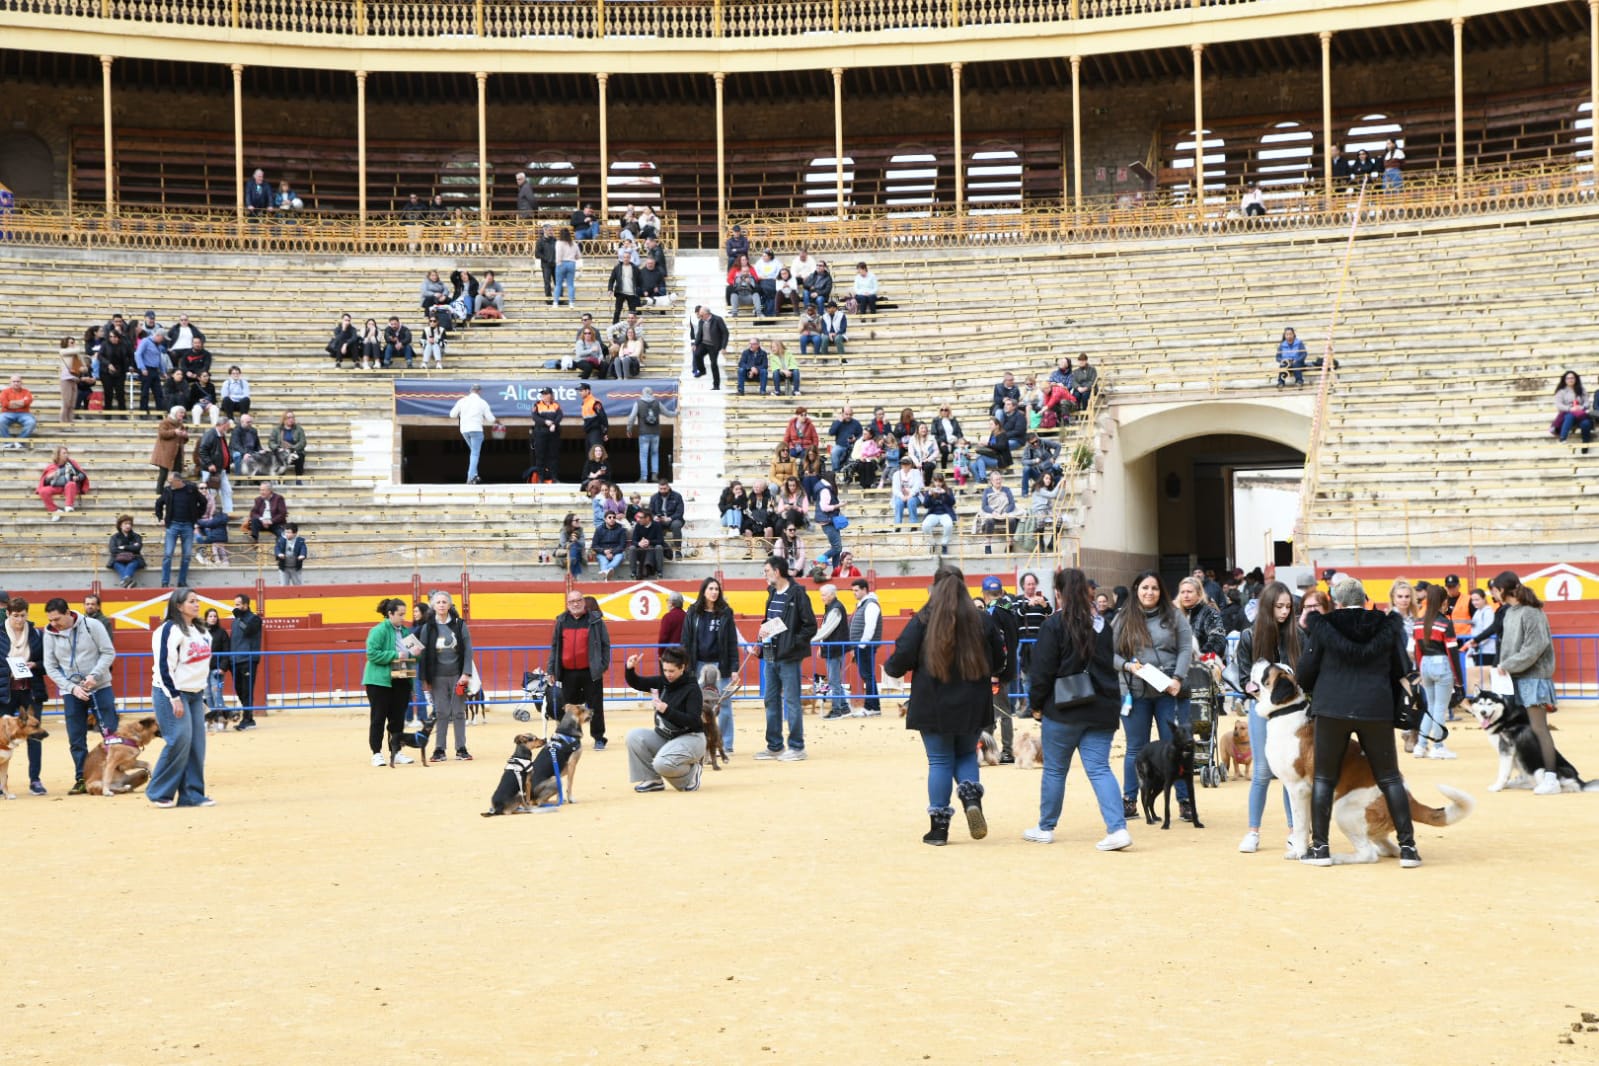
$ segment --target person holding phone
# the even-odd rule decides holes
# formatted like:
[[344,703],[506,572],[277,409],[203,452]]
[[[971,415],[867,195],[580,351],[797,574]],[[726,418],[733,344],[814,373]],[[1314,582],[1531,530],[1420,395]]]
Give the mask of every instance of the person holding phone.
[[650,705],[654,714],[652,727],[630,730],[626,738],[630,778],[639,793],[664,791],[667,782],[678,791],[698,791],[706,747],[702,714],[702,694],[698,681],[688,670],[688,657],[680,646],[670,646],[660,650],[661,675],[642,676],[636,672],[644,657],[637,653],[626,659],[625,678],[630,688],[651,694]]

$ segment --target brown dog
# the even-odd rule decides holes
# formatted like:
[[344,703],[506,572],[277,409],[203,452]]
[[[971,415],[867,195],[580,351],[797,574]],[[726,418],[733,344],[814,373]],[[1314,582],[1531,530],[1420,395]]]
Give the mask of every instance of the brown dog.
[[14,715],[0,716],[0,798],[10,800],[15,798],[8,790],[8,773],[10,760],[14,752],[30,738],[46,738],[49,734],[40,727],[38,718],[31,715]]
[[1029,730],[1018,732],[1015,738],[1014,751],[1017,769],[1032,769],[1042,765],[1041,741],[1038,733]]
[[[547,742],[542,739],[530,739],[529,748],[537,752],[526,780],[526,799],[530,806],[540,806],[555,798],[559,786],[563,802],[575,802],[573,787],[576,769],[582,754],[582,727],[590,721],[592,713],[586,705],[567,704],[557,729]],[[563,776],[563,784],[557,782],[557,774]]]
[[1222,767],[1229,776],[1244,776],[1249,773],[1252,762],[1252,753],[1246,720],[1240,719],[1235,722],[1232,731],[1221,733],[1218,740],[1219,758]]
[[151,773],[150,765],[138,759],[144,748],[155,738],[161,736],[157,720],[148,716],[131,723],[120,725],[117,733],[107,735],[101,744],[88,753],[83,768],[83,776],[88,794],[109,796],[130,791],[147,784]]
[[718,756],[723,763],[729,761],[720,732],[717,717],[717,709],[721,694],[721,680],[719,668],[713,664],[701,667],[699,678],[702,698],[702,723],[706,744],[706,757],[714,770],[719,771]]

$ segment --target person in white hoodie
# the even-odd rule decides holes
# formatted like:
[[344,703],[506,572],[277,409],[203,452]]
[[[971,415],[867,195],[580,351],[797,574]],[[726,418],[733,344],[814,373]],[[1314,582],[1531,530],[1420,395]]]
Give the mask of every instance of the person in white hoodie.
[[206,795],[204,782],[205,736],[204,694],[210,673],[211,647],[209,631],[199,622],[200,600],[192,589],[179,587],[170,596],[164,618],[153,636],[152,697],[153,707],[165,745],[145,791],[152,805],[164,808],[179,806],[213,806],[215,801]]
[[43,632],[44,667],[47,675],[61,693],[75,780],[70,794],[84,795],[83,765],[87,755],[88,716],[92,709],[102,735],[116,732],[118,717],[111,684],[111,669],[116,657],[114,646],[104,626],[96,620],[69,609],[65,598],[55,597],[46,602],[45,609],[49,624]]
[[466,480],[468,484],[481,483],[478,474],[479,460],[486,426],[495,423],[495,415],[489,404],[482,398],[482,385],[474,384],[468,394],[457,401],[450,410],[449,417],[458,420],[461,434],[469,447],[469,463]]

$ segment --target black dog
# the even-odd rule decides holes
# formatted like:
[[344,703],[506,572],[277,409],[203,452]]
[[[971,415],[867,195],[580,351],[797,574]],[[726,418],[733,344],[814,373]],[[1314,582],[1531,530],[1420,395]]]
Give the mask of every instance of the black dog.
[[1156,796],[1164,792],[1164,824],[1160,827],[1164,830],[1171,828],[1171,794],[1179,779],[1187,784],[1195,829],[1204,828],[1199,818],[1194,800],[1196,793],[1194,785],[1194,741],[1191,733],[1183,729],[1175,739],[1147,745],[1139,754],[1135,764],[1140,784],[1141,800],[1147,824],[1155,824],[1154,803]]
[[403,747],[418,749],[421,766],[426,767],[428,763],[429,739],[437,721],[436,716],[424,721],[422,728],[391,735],[391,743],[388,766],[393,769],[395,757]]
[[520,734],[515,739],[515,750],[506,765],[499,784],[491,799],[491,809],[483,813],[482,817],[487,817],[526,812],[528,808],[527,783],[535,759],[531,746],[535,739],[529,734]]

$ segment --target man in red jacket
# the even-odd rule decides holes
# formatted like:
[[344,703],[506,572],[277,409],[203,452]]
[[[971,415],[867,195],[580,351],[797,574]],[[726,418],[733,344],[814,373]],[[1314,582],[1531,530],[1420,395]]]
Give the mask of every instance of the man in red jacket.
[[282,496],[274,491],[272,482],[262,482],[258,496],[253,502],[252,508],[245,524],[245,528],[252,541],[258,544],[261,531],[270,531],[275,539],[279,536],[288,520],[286,502]]
[[684,607],[684,598],[681,592],[672,592],[668,599],[669,608],[662,618],[658,632],[657,642],[658,648],[681,647],[686,614]]

